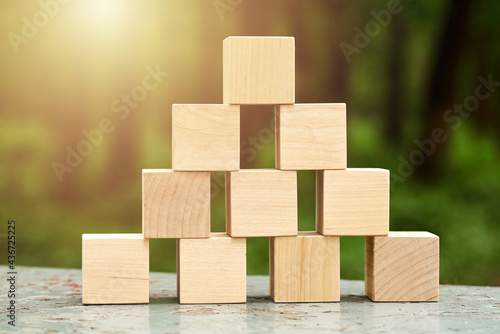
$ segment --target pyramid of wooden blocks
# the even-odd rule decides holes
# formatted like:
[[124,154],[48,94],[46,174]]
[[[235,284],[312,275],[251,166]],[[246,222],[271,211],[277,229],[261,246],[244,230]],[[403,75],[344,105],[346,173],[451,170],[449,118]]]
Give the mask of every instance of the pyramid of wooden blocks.
[[210,172],[174,172],[170,170],[143,170],[143,233],[145,238],[204,238],[209,237],[210,231]]
[[316,216],[317,222],[317,229],[322,235],[355,236],[387,235],[389,231],[389,171],[381,169],[346,169],[344,170],[326,170],[317,172],[317,212]]
[[223,103],[232,104],[293,104],[295,100],[295,46],[293,37],[227,37],[223,43]]
[[240,107],[236,105],[180,105],[174,104],[172,108],[172,169],[176,171],[224,171],[239,170],[240,146]]
[[338,104],[307,104],[279,105],[275,107],[276,131],[276,168],[284,170],[312,170],[335,169],[345,169],[347,160],[346,137],[346,104],[340,103]]
[[246,303],[246,238],[232,238],[226,234],[220,233],[214,233],[207,239],[180,239],[177,243],[177,287],[179,302],[183,304],[206,303]]
[[233,237],[281,236],[296,235],[298,231],[297,210],[297,171],[261,170],[253,169],[226,173],[226,225],[228,234]]
[[339,237],[323,236],[315,232],[299,232],[298,236],[290,237],[270,237],[270,286],[271,296],[275,302],[335,302],[340,300],[340,272],[339,249]]
[[141,234],[83,234],[82,239],[82,304],[126,304],[149,303],[149,241],[143,238]]
[[[177,296],[181,304],[214,303],[246,303],[246,237],[270,237],[270,295],[275,302],[338,302],[340,298],[340,236],[365,236],[365,293],[372,301],[437,301],[439,294],[439,238],[427,232],[389,232],[389,171],[382,169],[347,168],[346,105],[341,103],[295,104],[295,46],[293,37],[229,37],[223,41],[223,104],[173,104],[172,109],[172,169],[145,169],[142,173],[142,234],[104,235],[82,235],[83,304],[149,303],[149,238],[177,238]],[[274,105],[276,154],[275,169],[240,170],[240,106],[265,104]],[[297,170],[316,170],[316,231],[298,232]],[[210,233],[210,219],[211,171],[226,171],[226,233]]]
[[438,301],[439,293],[439,239],[436,235],[426,232],[390,232],[388,236],[366,237],[365,280],[365,293],[372,301]]

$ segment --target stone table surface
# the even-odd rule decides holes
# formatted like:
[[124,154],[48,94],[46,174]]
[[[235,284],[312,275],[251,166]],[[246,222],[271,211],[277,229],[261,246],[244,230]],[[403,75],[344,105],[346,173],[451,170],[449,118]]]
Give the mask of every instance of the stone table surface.
[[[171,273],[150,273],[150,304],[138,305],[104,305],[84,306],[81,302],[81,270],[18,267],[16,281],[16,301],[17,309],[15,332],[20,333],[63,333],[82,332],[139,333],[145,332],[164,333],[191,332],[195,333],[250,332],[274,332],[278,333],[336,331],[342,332],[401,333],[462,332],[487,333],[500,333],[500,287],[487,287],[440,285],[440,302],[428,303],[374,303],[365,297],[363,281],[341,280],[341,301],[337,303],[307,303],[275,304],[269,296],[269,280],[267,276],[249,276],[247,281],[248,291],[248,300],[246,304],[179,305],[176,296],[176,275]],[[14,329],[7,324],[6,302],[8,304],[6,278],[2,282],[0,318],[2,318],[0,332],[7,333]],[[7,266],[0,266],[7,279]]]

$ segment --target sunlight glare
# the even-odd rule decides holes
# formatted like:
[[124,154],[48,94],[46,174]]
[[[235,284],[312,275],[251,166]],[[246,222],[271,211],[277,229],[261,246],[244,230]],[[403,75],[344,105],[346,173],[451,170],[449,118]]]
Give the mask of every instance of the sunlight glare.
[[109,28],[111,29],[116,28],[124,22],[128,14],[127,2],[116,0],[86,0],[84,3],[85,8],[84,15],[88,24],[98,28]]

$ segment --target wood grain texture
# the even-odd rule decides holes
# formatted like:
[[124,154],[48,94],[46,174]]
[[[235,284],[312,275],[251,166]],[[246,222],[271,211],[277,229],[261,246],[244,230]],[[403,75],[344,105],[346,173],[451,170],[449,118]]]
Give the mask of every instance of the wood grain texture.
[[293,37],[227,37],[223,43],[223,103],[234,104],[293,104],[295,100],[295,46]]
[[365,250],[365,293],[372,301],[392,302],[439,301],[439,236],[426,232],[391,232],[385,237],[366,237]]
[[382,169],[354,169],[350,168],[345,170],[326,170],[317,172],[317,194],[316,198],[317,204],[316,209],[317,231],[323,235],[356,236],[387,235],[389,231],[389,171]]
[[271,296],[275,302],[334,302],[340,300],[340,270],[339,247],[339,237],[331,237],[323,236],[315,232],[299,232],[298,236],[290,237],[270,237],[270,286]]
[[140,234],[82,234],[82,304],[124,304],[149,303],[149,241]]
[[239,170],[240,148],[240,106],[224,104],[174,104],[172,108],[172,170],[177,171],[218,171]]
[[276,168],[284,170],[312,170],[335,169],[345,169],[347,161],[346,134],[346,106],[343,102],[334,104],[300,104],[275,106],[276,132]]
[[143,228],[143,235],[147,238],[208,238],[210,234],[210,172],[176,172],[165,169],[145,169],[142,174]]
[[246,238],[232,238],[224,233],[212,233],[209,239],[178,239],[177,244],[178,263],[177,268],[178,296],[180,304],[209,303],[246,303]]
[[297,171],[283,171],[268,169],[254,169],[226,173],[226,229],[228,234],[234,237],[276,236],[297,235],[298,230],[297,211]]

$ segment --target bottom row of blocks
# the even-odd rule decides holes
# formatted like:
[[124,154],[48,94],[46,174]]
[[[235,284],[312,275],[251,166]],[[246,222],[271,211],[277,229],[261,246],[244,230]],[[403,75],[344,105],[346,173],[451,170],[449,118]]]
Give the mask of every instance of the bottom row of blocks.
[[[439,237],[427,232],[390,232],[388,236],[366,237],[365,274],[365,294],[374,301],[437,301],[439,293]],[[270,292],[274,302],[334,302],[340,300],[340,274],[339,237],[322,235],[315,232],[300,232],[298,236],[270,238]],[[82,238],[83,304],[125,304],[149,302],[149,240],[143,238],[141,234],[84,234]],[[200,239],[177,239],[177,292],[180,303],[246,303],[246,238],[231,238],[225,233],[212,233],[210,238]]]

